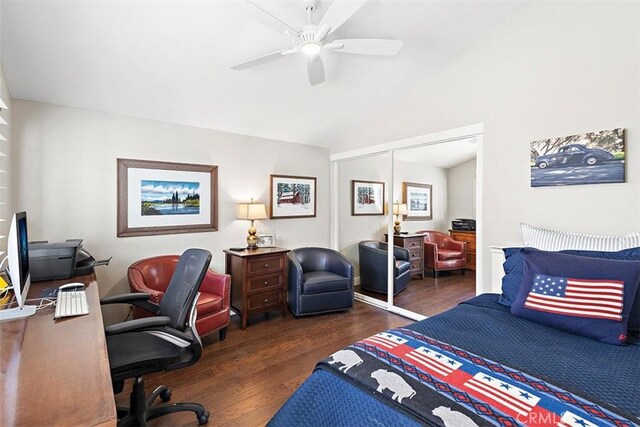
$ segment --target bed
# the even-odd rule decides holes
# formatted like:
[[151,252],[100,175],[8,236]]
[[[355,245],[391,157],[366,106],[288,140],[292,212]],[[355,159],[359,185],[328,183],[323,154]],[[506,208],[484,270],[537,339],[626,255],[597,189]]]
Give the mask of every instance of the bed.
[[390,426],[443,425],[449,427],[483,425],[550,425],[566,427],[589,427],[599,425],[631,426],[640,424],[640,340],[637,336],[628,338],[625,345],[613,345],[514,316],[509,307],[498,302],[501,294],[490,293],[480,295],[446,312],[402,328],[392,329],[355,343],[319,362],[314,371],[271,419],[269,426]]

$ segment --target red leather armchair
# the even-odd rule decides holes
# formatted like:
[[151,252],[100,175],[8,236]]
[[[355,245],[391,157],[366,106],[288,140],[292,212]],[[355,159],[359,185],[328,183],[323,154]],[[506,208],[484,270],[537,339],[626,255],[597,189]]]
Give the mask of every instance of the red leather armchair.
[[[219,329],[220,341],[226,338],[226,332],[230,319],[230,276],[226,274],[219,274],[208,269],[200,288],[200,296],[197,302],[196,330],[201,337],[206,336]],[[159,304],[170,282],[179,259],[179,255],[167,255],[144,259],[136,262],[128,268],[128,279],[131,292],[142,292],[149,293],[151,302]],[[134,306],[133,313],[134,318],[151,317],[152,313]]]
[[434,277],[437,277],[439,271],[452,270],[460,270],[463,275],[466,267],[466,242],[458,242],[446,234],[441,232],[425,230],[415,232],[418,234],[424,234],[425,267],[434,271]]

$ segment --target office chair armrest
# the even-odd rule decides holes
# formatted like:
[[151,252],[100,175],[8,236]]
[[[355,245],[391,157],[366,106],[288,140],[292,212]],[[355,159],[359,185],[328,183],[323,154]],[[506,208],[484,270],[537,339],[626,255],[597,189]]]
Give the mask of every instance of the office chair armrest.
[[159,306],[149,301],[150,294],[146,293],[129,293],[127,294],[123,294],[105,297],[100,300],[100,305],[114,304],[119,303],[130,304],[148,311],[153,314],[158,314]]
[[133,332],[148,329],[162,327],[170,324],[171,320],[168,316],[156,316],[154,317],[149,317],[131,320],[119,323],[105,327],[105,331],[106,335],[113,335],[128,332]]

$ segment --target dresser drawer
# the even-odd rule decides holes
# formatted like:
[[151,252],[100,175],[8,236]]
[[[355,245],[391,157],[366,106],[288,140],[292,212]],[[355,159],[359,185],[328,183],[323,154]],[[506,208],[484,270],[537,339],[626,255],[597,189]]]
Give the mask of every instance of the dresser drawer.
[[421,260],[422,258],[422,249],[420,248],[412,248],[414,249],[409,249],[409,261],[412,262],[415,260]]
[[411,250],[415,248],[415,249],[419,249],[422,247],[423,243],[423,238],[419,237],[415,238],[409,238],[405,239],[404,243],[404,247],[407,249]]
[[252,295],[248,297],[248,307],[247,307],[249,311],[254,311],[266,308],[272,306],[277,306],[283,304],[283,294],[282,290],[279,289],[275,290]]
[[462,242],[467,242],[467,249],[473,251],[475,251],[476,247],[476,237],[475,233],[459,233],[453,232],[452,231],[451,236],[454,240]]
[[262,291],[271,288],[281,288],[284,282],[284,277],[283,273],[279,273],[266,276],[252,277],[248,279],[248,292],[257,291]]
[[413,275],[415,272],[420,273],[422,273],[423,268],[422,259],[414,259],[416,260],[411,260],[410,265],[410,271],[411,271]]
[[247,270],[249,275],[265,274],[275,272],[279,272],[283,270],[284,266],[284,256],[273,256],[271,257],[263,257],[252,259],[247,262]]

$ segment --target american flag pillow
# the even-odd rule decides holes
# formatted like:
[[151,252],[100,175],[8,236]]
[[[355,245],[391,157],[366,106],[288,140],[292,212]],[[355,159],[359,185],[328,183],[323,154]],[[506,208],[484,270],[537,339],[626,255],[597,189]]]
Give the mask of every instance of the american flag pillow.
[[607,343],[622,345],[626,342],[628,321],[631,309],[640,280],[640,261],[600,259],[559,253],[525,249],[521,252],[523,263],[523,281],[511,310],[513,315],[535,322]]
[[616,321],[622,321],[624,281],[603,279],[583,279],[536,274],[524,304],[528,308],[535,310],[578,317],[608,319]]

